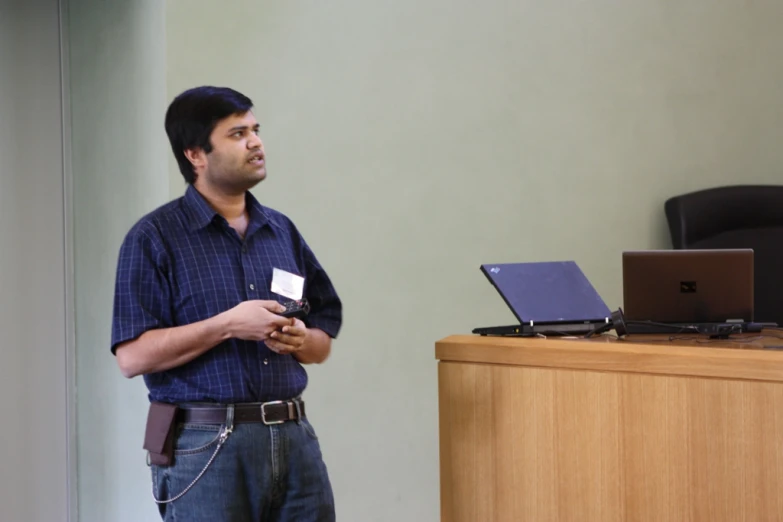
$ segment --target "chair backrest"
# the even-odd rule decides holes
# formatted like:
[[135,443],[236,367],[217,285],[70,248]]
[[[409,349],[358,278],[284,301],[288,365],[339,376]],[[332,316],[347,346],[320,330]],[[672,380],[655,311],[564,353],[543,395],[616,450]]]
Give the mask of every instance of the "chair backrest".
[[755,321],[783,323],[783,186],[771,185],[735,185],[702,190],[674,197],[666,201],[664,205],[673,247],[677,249],[722,248],[752,248],[754,252],[754,295]]

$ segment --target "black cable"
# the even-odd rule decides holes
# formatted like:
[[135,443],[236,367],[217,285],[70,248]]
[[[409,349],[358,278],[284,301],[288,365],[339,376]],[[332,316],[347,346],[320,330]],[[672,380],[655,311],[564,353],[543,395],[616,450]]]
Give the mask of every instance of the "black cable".
[[[675,326],[675,324],[650,321],[628,321],[625,323],[629,325],[646,326],[656,326],[669,329],[671,332],[671,329],[677,329],[676,333],[701,333],[696,325],[682,326]],[[650,333],[656,333],[655,331]],[[665,331],[660,333],[666,333]]]
[[[701,335],[708,335],[713,337],[713,341],[727,340],[729,336],[733,334],[742,333],[742,324],[720,323],[725,325],[723,331],[714,332],[706,331],[696,324],[685,326],[680,325],[676,326],[671,323],[667,323],[651,321],[632,321],[625,321],[625,325],[648,326],[656,326],[669,329],[675,329],[675,334],[685,334],[689,333]],[[590,338],[594,335],[605,333],[613,328],[613,322],[600,325],[583,336],[583,338]],[[778,327],[764,326],[763,329],[783,331],[783,327]],[[664,334],[668,332],[647,332],[650,334],[662,333]],[[675,339],[669,338],[670,341]]]
[[594,335],[603,333],[610,330],[615,326],[611,321],[596,327],[585,335],[584,334],[584,338],[589,338]]
[[645,321],[631,320],[625,322],[628,324],[644,325],[657,326],[667,327],[671,328],[673,325],[672,323],[668,323],[649,321]]
[[680,337],[670,336],[668,341],[679,341],[684,340],[696,342],[701,344],[718,343],[722,342],[741,343],[749,343],[757,341],[765,337],[763,336],[756,336],[749,338],[730,338],[728,337],[724,338],[702,339],[686,337]]

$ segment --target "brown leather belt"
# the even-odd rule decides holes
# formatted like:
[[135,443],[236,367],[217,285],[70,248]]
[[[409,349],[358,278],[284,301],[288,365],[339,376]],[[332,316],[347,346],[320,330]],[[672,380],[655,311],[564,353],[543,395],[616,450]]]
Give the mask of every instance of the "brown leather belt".
[[[305,409],[304,402],[297,399],[282,401],[275,401],[263,403],[242,403],[234,405],[233,423],[253,423],[260,422],[268,425],[279,424],[287,421],[299,419],[305,417]],[[178,422],[197,424],[224,424],[227,419],[227,407],[223,406],[203,404],[205,405],[181,404],[178,409],[177,418]]]

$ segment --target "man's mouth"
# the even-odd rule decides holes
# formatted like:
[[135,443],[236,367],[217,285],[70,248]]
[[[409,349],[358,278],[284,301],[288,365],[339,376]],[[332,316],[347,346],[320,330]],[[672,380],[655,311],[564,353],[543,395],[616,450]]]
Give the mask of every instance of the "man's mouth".
[[250,163],[256,166],[263,166],[265,162],[265,159],[263,154],[261,153],[260,153],[252,155],[248,160],[248,163]]

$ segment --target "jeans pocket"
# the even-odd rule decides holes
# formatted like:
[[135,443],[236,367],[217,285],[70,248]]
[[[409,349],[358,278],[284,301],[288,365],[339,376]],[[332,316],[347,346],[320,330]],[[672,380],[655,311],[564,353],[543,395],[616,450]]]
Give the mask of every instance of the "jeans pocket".
[[180,457],[199,454],[214,448],[219,441],[222,425],[209,425],[183,424],[178,427],[178,432],[174,446],[174,455]]

